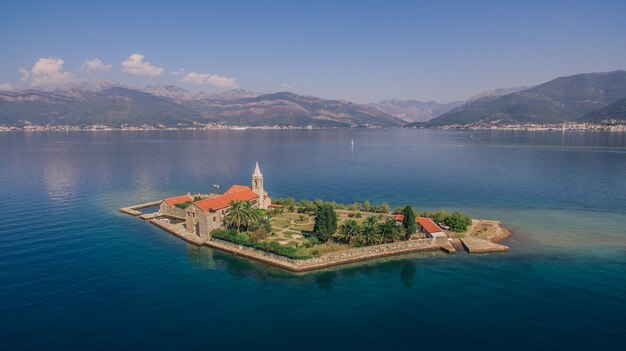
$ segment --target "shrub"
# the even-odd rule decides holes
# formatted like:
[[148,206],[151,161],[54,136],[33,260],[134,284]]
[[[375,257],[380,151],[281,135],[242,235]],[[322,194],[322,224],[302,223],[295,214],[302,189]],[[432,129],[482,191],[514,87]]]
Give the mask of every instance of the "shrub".
[[314,236],[310,236],[305,244],[305,247],[312,247],[320,244],[319,240]]
[[357,212],[355,215],[356,218],[362,218],[362,213],[361,212]]
[[180,208],[184,209],[188,207],[192,204],[192,201],[185,201],[187,202],[179,203],[175,204],[175,206]]
[[268,232],[265,228],[261,227],[260,227],[256,229],[256,230],[249,234],[250,239],[254,242],[256,243],[260,242],[264,240],[268,237]]
[[386,213],[390,212],[390,207],[388,203],[384,202],[379,207],[381,212]]
[[369,212],[371,209],[371,205],[369,201],[367,200],[365,200],[362,205],[362,209],[367,212]]
[[225,230],[217,229],[211,232],[211,236],[215,238],[231,242],[239,245],[251,247],[283,256],[293,259],[305,259],[312,256],[295,247],[291,246],[284,246],[276,242],[254,242],[247,233],[238,233],[234,230],[229,229]]
[[278,204],[287,206],[291,206],[295,204],[296,202],[294,198],[274,198],[276,199],[272,199],[272,201],[274,204]]
[[444,222],[447,217],[450,216],[450,213],[446,211],[442,210],[437,210],[437,211],[426,214],[425,216],[428,217],[432,219],[437,223],[439,223]]
[[471,224],[471,218],[460,211],[456,211],[451,214],[444,219],[445,224],[450,227],[450,230],[456,232],[463,232],[467,230],[467,226]]

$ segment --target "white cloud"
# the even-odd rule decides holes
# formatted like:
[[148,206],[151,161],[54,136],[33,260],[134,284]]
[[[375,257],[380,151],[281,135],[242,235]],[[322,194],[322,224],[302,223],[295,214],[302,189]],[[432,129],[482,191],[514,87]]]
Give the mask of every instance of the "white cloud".
[[47,58],[39,58],[35,63],[29,73],[26,69],[20,68],[18,71],[22,74],[21,81],[28,82],[31,86],[42,87],[52,87],[64,85],[74,81],[74,75],[70,72],[62,70],[65,62],[60,58],[56,58],[51,57]]
[[25,82],[26,81],[27,81],[30,76],[30,74],[27,70],[23,68],[19,68],[18,71],[21,75],[21,77],[20,79]]
[[207,84],[219,87],[228,88],[237,88],[238,86],[235,79],[233,78],[223,76],[192,72],[189,72],[183,77],[181,81],[186,83],[195,84]]
[[296,87],[294,85],[287,83],[282,83],[280,87],[284,90],[287,91],[296,91]]
[[110,64],[106,64],[103,62],[98,58],[95,58],[91,60],[85,60],[85,62],[81,65],[80,70],[83,72],[87,73],[98,72],[98,71],[103,72],[107,72],[111,70],[112,69],[112,65]]
[[131,55],[130,55],[128,59],[122,62],[122,71],[129,74],[138,75],[144,75],[157,76],[161,75],[164,69],[160,67],[153,66],[148,62],[144,60],[144,56],[136,53]]
[[13,87],[11,83],[5,82],[7,83],[4,83],[0,84],[0,91],[9,91],[13,89]]
[[176,70],[171,72],[171,75],[175,76],[179,76],[185,74],[186,70],[182,68],[180,68]]

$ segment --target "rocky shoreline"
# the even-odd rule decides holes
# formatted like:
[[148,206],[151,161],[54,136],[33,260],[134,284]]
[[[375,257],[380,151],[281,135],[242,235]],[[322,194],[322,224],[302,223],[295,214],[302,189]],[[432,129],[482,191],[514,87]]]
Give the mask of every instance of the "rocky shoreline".
[[378,245],[355,248],[325,254],[318,257],[298,260],[292,259],[269,252],[215,238],[204,240],[187,232],[183,226],[164,222],[153,218],[150,223],[182,239],[191,244],[199,246],[206,246],[217,249],[239,256],[248,258],[295,272],[310,271],[340,265],[409,253],[442,250],[452,254],[456,251],[450,242],[445,238],[433,238],[404,241]]

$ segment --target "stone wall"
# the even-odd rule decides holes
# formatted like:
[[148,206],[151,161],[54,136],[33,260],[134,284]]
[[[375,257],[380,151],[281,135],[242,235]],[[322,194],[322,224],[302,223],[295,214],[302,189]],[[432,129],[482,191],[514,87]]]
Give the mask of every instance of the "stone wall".
[[163,202],[160,206],[160,211],[163,215],[175,218],[181,219],[185,219],[186,215],[186,210],[178,207],[176,206],[169,206],[167,203]]
[[450,245],[445,237],[436,239],[432,238],[397,242],[393,243],[356,248],[325,254],[314,258],[298,260],[292,259],[269,252],[246,246],[241,245],[215,238],[211,238],[206,244],[235,254],[254,259],[294,271],[304,271],[318,269],[338,265],[395,255],[413,252],[441,250],[443,245]]

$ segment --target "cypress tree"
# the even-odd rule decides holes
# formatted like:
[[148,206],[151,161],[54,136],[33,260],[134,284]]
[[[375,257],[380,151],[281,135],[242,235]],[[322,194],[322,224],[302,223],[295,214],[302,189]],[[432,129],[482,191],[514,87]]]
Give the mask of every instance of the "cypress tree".
[[402,221],[402,225],[405,231],[405,239],[407,240],[415,233],[417,228],[415,215],[410,205],[408,205],[404,208],[403,213],[404,217]]
[[336,213],[334,209],[331,205],[327,204],[321,204],[316,208],[315,215],[315,221],[313,230],[315,235],[320,242],[324,242],[328,241],[335,232],[337,228],[337,217]]

